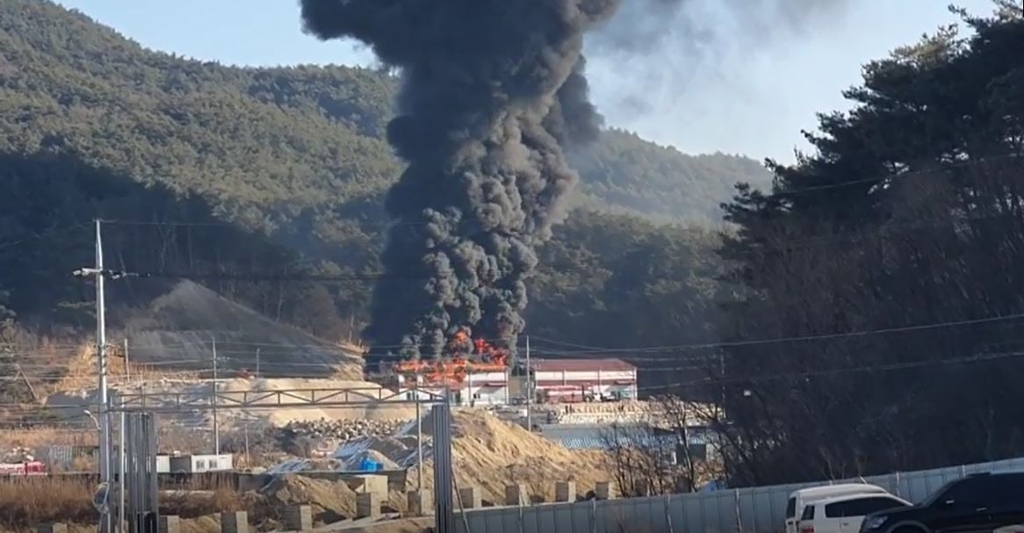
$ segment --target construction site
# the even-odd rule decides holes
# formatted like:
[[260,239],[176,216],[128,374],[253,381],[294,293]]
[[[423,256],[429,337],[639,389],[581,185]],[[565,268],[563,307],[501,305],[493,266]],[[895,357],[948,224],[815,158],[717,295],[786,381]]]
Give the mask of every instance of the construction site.
[[[65,378],[37,389],[51,423],[6,432],[0,506],[19,510],[0,519],[1,531],[92,529],[105,516],[135,532],[125,514],[150,513],[164,531],[226,531],[225,519],[241,527],[239,511],[255,531],[290,529],[291,507],[315,527],[352,528],[386,532],[420,531],[435,521],[435,423],[430,410],[439,405],[450,406],[450,454],[454,503],[459,510],[507,505],[512,489],[523,504],[605,498],[615,492],[609,474],[614,458],[598,445],[575,449],[527,428],[530,417],[540,426],[587,424],[602,426],[645,417],[642,401],[587,402],[582,394],[550,403],[539,403],[538,385],[586,390],[588,400],[602,394],[596,389],[619,386],[622,370],[603,370],[599,363],[579,377],[560,369],[560,379],[540,379],[554,367],[539,360],[536,370],[516,377],[508,353],[458,330],[449,343],[450,358],[426,361],[396,361],[375,381],[351,379],[364,374],[361,354],[353,348],[332,347],[284,326],[271,324],[198,285],[186,281],[151,307],[161,321],[138,321],[104,352],[105,364],[98,364],[96,350],[84,345]],[[196,319],[193,311],[184,325],[171,318],[187,315],[178,305],[200,310],[210,320],[253,321],[248,338],[203,335],[186,328]],[[100,449],[103,395],[109,402],[108,456]],[[244,342],[263,345],[258,377],[252,354],[238,348]],[[105,395],[96,385],[96,368],[107,369]],[[310,363],[324,366],[327,377],[306,377]],[[290,378],[284,353],[300,371]],[[196,354],[210,352],[204,368]]]

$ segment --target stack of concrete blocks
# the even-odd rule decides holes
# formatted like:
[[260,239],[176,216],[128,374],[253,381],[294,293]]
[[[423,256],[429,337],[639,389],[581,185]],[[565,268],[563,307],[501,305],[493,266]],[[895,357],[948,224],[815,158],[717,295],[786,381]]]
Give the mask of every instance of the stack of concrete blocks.
[[475,487],[465,487],[460,489],[458,494],[462,509],[476,509],[482,507],[482,497],[479,488]]
[[357,493],[356,508],[356,519],[369,518],[378,518],[381,514],[381,505],[382,501],[379,494],[375,492],[367,492],[363,493]]
[[429,491],[423,491],[413,490],[407,492],[407,500],[408,512],[410,516],[424,516],[429,514],[431,504],[431,495]]
[[383,500],[387,499],[389,494],[388,477],[383,475],[367,474],[354,477],[350,486],[356,493],[375,493]]
[[381,512],[381,504],[388,499],[389,493],[388,480],[388,476],[368,474],[355,477],[351,488],[357,493],[356,512],[356,518],[375,518],[380,516]]
[[615,499],[614,486],[611,482],[605,481],[600,481],[596,483],[594,491],[596,499],[601,500]]
[[576,486],[574,481],[561,481],[556,483],[555,492],[555,502],[576,502]]
[[244,511],[221,512],[221,533],[249,533],[249,526],[247,512]]
[[313,528],[313,519],[312,508],[308,505],[296,505],[285,508],[283,516],[283,525],[286,531],[301,532],[311,532]]
[[509,506],[523,506],[529,504],[529,496],[527,490],[526,485],[521,483],[511,484],[505,486],[505,504]]
[[67,525],[63,523],[47,523],[49,524],[44,524],[37,527],[37,533],[67,533],[68,531]]
[[180,525],[180,518],[176,515],[159,515],[158,520],[158,533],[180,533],[181,530]]

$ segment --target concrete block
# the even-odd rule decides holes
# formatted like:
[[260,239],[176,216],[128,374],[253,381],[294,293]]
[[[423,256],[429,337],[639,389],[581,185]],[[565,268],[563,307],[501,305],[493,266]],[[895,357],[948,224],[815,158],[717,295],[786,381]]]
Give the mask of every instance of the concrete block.
[[357,493],[356,508],[356,518],[376,518],[380,516],[381,512],[381,498],[377,493],[371,492]]
[[249,533],[249,526],[247,512],[244,511],[221,512],[221,533]]
[[308,505],[293,505],[285,508],[283,514],[283,525],[286,531],[294,531],[303,532],[312,531],[313,527],[313,516],[311,507]]
[[482,507],[482,496],[478,487],[465,487],[459,489],[458,495],[463,509],[474,509]]
[[245,492],[258,490],[269,482],[268,476],[261,474],[242,473],[238,475],[238,490],[243,493]]
[[388,485],[388,477],[383,475],[358,475],[352,481],[351,488],[357,493],[374,493],[378,495],[381,500],[386,500],[389,494]]
[[576,484],[572,481],[561,481],[556,483],[555,492],[555,502],[576,502]]
[[525,484],[520,483],[518,484],[510,484],[505,486],[505,504],[511,506],[518,506],[527,505],[529,502],[529,497],[526,486]]
[[432,504],[431,499],[431,494],[427,491],[422,492],[415,490],[407,491],[407,499],[408,513],[412,516],[423,516],[428,515]]
[[596,499],[601,500],[609,500],[615,498],[614,486],[612,482],[605,481],[601,481],[596,483],[594,490]]
[[160,515],[158,518],[158,533],[180,533],[180,518],[176,515]]
[[63,523],[47,523],[37,527],[37,533],[67,533],[68,531],[67,525]]

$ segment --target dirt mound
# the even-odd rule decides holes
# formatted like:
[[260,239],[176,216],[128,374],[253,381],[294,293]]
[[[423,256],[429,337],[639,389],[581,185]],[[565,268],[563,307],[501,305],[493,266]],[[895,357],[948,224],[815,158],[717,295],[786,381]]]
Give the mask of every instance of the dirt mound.
[[259,491],[268,507],[280,509],[290,505],[310,505],[314,507],[315,519],[320,522],[329,523],[355,516],[356,494],[344,481],[334,482],[295,475],[285,475],[276,477]]
[[[592,489],[596,481],[608,481],[610,458],[605,452],[585,450],[569,450],[558,444],[528,431],[520,426],[505,422],[487,412],[474,410],[461,410],[453,413],[453,457],[456,480],[460,487],[475,486],[481,488],[483,499],[501,504],[504,500],[505,485],[516,483],[525,483],[531,495],[553,502],[556,481],[571,480],[577,482],[577,489],[581,494]],[[425,449],[424,487],[432,487],[433,479],[430,451]],[[416,485],[417,471],[414,467],[409,474],[410,487]],[[426,434],[429,420],[424,420],[424,430]],[[415,459],[415,444],[410,451]]]
[[460,484],[475,483],[496,502],[503,499],[505,485],[511,483],[526,483],[532,495],[542,496],[547,501],[553,501],[555,481],[575,480],[581,493],[591,489],[597,481],[607,480],[610,462],[608,454],[596,451],[571,451],[558,444],[530,432],[520,426],[502,421],[487,413],[465,411],[456,413],[453,444],[453,455]]
[[243,370],[255,372],[259,358],[259,375],[269,377],[318,376],[333,375],[341,379],[362,379],[363,362],[360,354],[314,337],[296,328],[282,324],[227,299],[207,288],[189,281],[182,281],[168,293],[154,300],[145,311],[127,321],[125,332],[129,342],[129,353],[133,362],[158,364],[163,369],[209,370],[215,342],[220,369],[227,374]]

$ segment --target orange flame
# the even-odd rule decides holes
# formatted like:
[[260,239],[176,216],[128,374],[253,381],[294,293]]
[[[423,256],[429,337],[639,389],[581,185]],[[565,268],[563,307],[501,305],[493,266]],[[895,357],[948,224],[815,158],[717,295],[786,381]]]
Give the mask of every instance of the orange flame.
[[462,382],[470,372],[502,372],[507,368],[508,351],[495,346],[483,339],[472,339],[469,328],[461,327],[453,334],[446,346],[449,359],[438,361],[408,361],[395,364],[395,371],[407,375],[421,375],[428,384],[457,384]]

